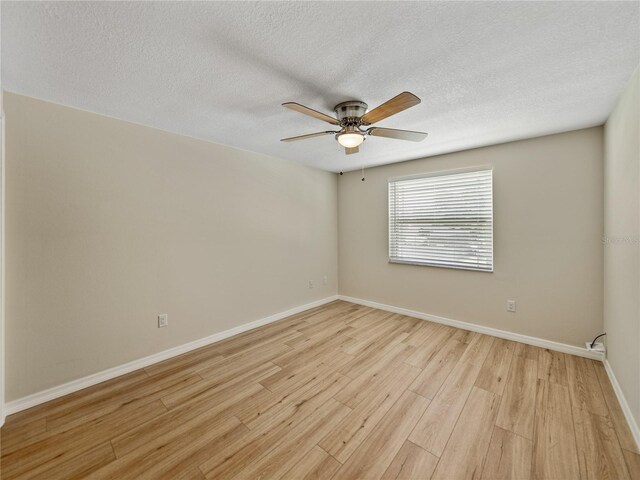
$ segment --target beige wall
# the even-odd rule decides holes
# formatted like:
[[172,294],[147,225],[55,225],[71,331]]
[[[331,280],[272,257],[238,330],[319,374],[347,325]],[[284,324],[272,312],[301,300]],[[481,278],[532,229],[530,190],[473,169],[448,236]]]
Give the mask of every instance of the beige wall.
[[[601,127],[593,128],[373,168],[365,171],[366,181],[362,182],[359,170],[339,177],[339,279],[341,294],[504,330],[579,346],[602,331],[602,311],[603,267],[601,238],[603,229],[603,133]],[[387,179],[391,177],[454,169],[482,165],[493,166],[494,173],[494,273],[490,273],[388,263]],[[505,307],[508,299],[517,300],[517,313],[508,313]]]
[[[7,402],[50,387],[337,293],[337,176],[294,163],[200,141],[16,95],[5,94],[7,153],[6,322]],[[168,312],[170,327],[158,330],[156,315]],[[307,286],[310,278],[316,283],[312,290]]]
[[[337,293],[339,248],[341,294],[579,346],[602,330],[603,260],[603,129],[595,128],[368,169],[363,183],[358,170],[339,177],[289,162],[221,146],[7,93],[7,338],[7,401]],[[396,176],[484,165],[494,168],[495,273],[484,273],[387,263],[387,178]],[[164,330],[156,328],[157,313],[169,313],[170,326]],[[506,312],[506,299],[517,300],[516,314]],[[316,288],[307,288],[311,278]]]
[[640,425],[640,188],[640,68],[636,71],[605,126],[605,236],[604,259],[604,327],[607,333],[607,357],[635,418]]

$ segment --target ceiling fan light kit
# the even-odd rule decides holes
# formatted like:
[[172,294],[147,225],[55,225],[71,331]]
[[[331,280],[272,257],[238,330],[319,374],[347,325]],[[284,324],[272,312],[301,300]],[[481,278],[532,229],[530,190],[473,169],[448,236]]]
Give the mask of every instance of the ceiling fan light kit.
[[347,129],[345,132],[336,134],[336,139],[343,147],[348,148],[353,148],[357,147],[362,144],[365,138],[363,133],[355,130],[351,130]]
[[368,112],[368,105],[360,101],[348,101],[340,103],[334,107],[336,118],[294,102],[288,102],[281,104],[285,107],[337,126],[342,128],[338,131],[327,131],[287,138],[280,141],[287,142],[333,134],[340,145],[345,148],[345,154],[359,153],[359,146],[363,143],[367,136],[376,136],[418,142],[423,140],[427,137],[427,133],[421,132],[375,127],[363,128],[420,103],[421,101],[417,96],[409,92],[404,92]]

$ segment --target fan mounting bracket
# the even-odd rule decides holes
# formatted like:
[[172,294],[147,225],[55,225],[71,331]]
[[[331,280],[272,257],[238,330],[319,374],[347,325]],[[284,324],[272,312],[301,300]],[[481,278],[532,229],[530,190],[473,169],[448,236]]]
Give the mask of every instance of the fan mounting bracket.
[[360,118],[366,113],[368,106],[365,102],[359,101],[348,101],[337,104],[334,108],[337,118],[342,126],[351,125],[360,126]]

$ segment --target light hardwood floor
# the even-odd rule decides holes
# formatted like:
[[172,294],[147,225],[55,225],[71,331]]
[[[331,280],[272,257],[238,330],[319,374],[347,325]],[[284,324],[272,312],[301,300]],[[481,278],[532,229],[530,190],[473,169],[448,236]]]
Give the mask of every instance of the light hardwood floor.
[[601,363],[365,307],[338,301],[87,389],[9,417],[1,431],[2,479],[33,478],[50,480],[83,478],[100,479],[365,479],[461,480],[466,479],[640,479],[640,456]]

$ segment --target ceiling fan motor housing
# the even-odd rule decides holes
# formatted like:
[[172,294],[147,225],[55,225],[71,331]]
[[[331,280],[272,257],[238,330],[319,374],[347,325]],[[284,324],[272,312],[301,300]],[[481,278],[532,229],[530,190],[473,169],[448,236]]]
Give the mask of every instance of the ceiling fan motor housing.
[[365,103],[360,101],[346,101],[335,106],[334,110],[341,126],[360,126],[360,119],[366,112],[369,106]]

